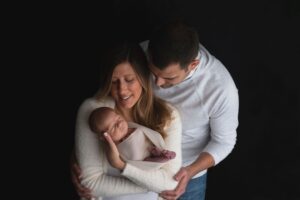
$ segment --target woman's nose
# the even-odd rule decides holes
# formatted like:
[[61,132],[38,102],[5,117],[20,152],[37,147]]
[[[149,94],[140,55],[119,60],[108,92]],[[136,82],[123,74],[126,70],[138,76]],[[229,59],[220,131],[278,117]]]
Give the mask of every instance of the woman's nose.
[[124,94],[128,89],[125,83],[120,83],[119,86],[119,92],[120,94]]

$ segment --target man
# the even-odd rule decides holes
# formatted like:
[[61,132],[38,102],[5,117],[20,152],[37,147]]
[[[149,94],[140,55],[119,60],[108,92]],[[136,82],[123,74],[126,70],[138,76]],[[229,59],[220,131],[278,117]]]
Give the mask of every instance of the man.
[[171,103],[179,110],[182,121],[182,152],[183,166],[179,172],[174,177],[178,182],[177,189],[170,191],[164,191],[159,195],[165,199],[198,200],[204,200],[205,196],[207,169],[217,164],[225,158],[233,150],[236,140],[236,131],[238,124],[238,109],[239,105],[238,92],[233,80],[229,73],[222,63],[212,55],[200,44],[196,30],[181,23],[177,22],[172,22],[156,30],[153,34],[149,41],[143,42],[141,45],[147,53],[150,64],[150,68],[153,74],[153,86],[155,94]]
[[196,30],[181,23],[175,22],[166,25],[157,30],[151,37],[148,45],[147,41],[141,44],[146,51],[150,62],[150,68],[154,76],[153,81],[154,92],[158,96],[168,101],[178,108],[181,115],[183,131],[182,140],[182,151],[183,167],[174,178],[180,182],[174,191],[165,191],[160,194],[164,199],[171,199],[180,197],[180,199],[204,199],[206,186],[206,173],[208,168],[217,164],[227,156],[232,150],[236,141],[236,131],[238,124],[238,110],[239,102],[237,89],[229,73],[220,61],[210,54],[199,42]]

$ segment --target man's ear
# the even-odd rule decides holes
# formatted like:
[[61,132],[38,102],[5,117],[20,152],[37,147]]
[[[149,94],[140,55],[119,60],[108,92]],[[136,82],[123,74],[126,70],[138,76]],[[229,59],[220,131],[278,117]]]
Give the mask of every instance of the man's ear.
[[189,71],[190,71],[196,68],[196,67],[200,62],[200,60],[198,59],[194,59],[190,64],[188,67],[189,67]]

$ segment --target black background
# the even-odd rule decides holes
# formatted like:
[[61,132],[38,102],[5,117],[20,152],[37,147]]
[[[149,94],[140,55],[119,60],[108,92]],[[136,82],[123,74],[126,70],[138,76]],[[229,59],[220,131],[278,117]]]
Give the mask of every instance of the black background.
[[[34,23],[29,23],[35,31],[26,33],[36,40],[36,51],[39,58],[37,62],[38,66],[34,71],[41,75],[32,77],[31,86],[41,88],[33,92],[39,99],[35,99],[34,106],[38,111],[39,129],[46,132],[40,132],[37,140],[38,146],[31,149],[36,153],[41,149],[46,149],[45,157],[34,153],[36,176],[39,183],[32,186],[33,191],[43,191],[44,195],[58,199],[77,199],[76,193],[70,179],[69,160],[74,140],[74,129],[77,109],[84,99],[93,95],[97,91],[101,68],[97,64],[97,57],[109,42],[117,38],[127,38],[139,42],[146,39],[153,28],[168,19],[178,17],[182,18],[198,30],[200,41],[212,54],[222,61],[230,72],[239,90],[240,106],[238,134],[237,143],[232,153],[216,167],[210,169],[208,175],[207,200],[227,199],[272,200],[293,200],[300,199],[300,152],[300,124],[299,97],[300,39],[299,0],[255,0],[249,1],[183,0],[161,0],[157,1],[143,0],[120,1],[122,0],[107,1],[103,0],[99,5],[82,5],[81,3],[65,5],[46,5],[29,18],[34,19]],[[30,96],[28,92],[24,95],[19,92],[19,97]],[[27,110],[31,112],[32,106]]]

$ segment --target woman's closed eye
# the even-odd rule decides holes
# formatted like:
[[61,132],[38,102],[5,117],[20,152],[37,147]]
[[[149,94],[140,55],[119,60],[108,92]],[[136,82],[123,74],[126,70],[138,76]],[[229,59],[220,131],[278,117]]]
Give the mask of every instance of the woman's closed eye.
[[126,79],[126,83],[127,81],[129,83],[134,81],[134,79]]

